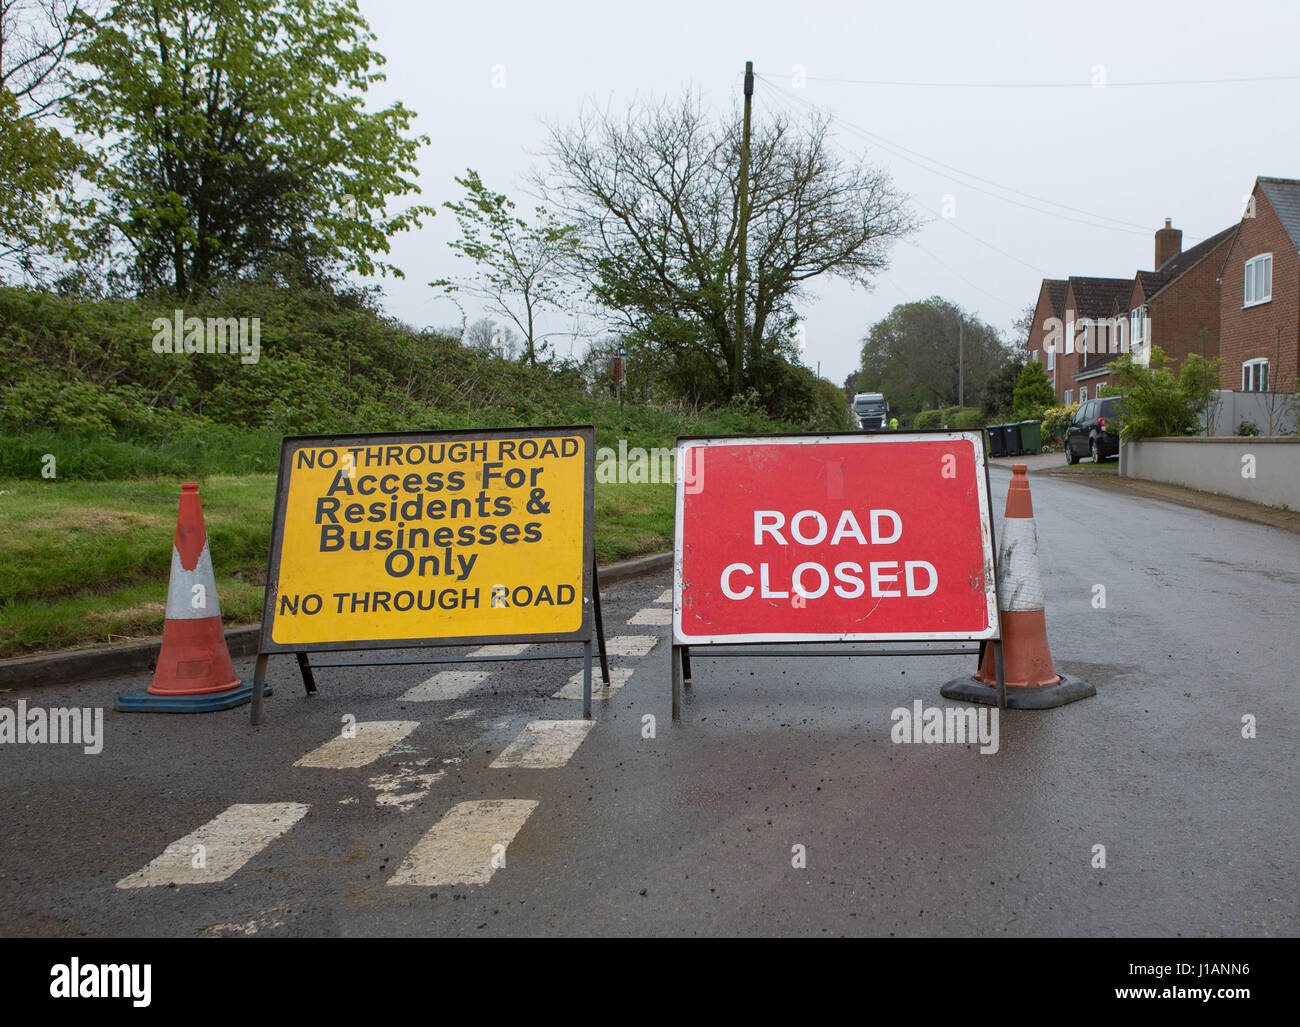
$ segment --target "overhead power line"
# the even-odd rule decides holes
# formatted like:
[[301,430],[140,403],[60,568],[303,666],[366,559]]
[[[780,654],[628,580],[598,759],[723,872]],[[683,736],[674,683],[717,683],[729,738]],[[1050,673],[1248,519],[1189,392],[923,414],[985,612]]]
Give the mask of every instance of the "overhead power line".
[[804,76],[804,81],[880,87],[986,89],[1062,89],[1133,88],[1252,84],[1288,81],[1300,81],[1300,74],[1204,79],[1126,81],[1106,81],[1096,84],[1090,82],[969,82],[901,80],[863,80],[818,76]]
[[[864,140],[881,148],[902,160],[930,173],[1009,204],[1038,213],[1100,229],[1136,235],[1146,235],[1150,230],[1144,226],[1099,214],[1032,194],[964,170],[894,142],[836,115],[836,124],[844,126],[859,134]],[[768,76],[755,75],[760,81],[779,97],[815,110],[815,105],[779,87]],[[1043,204],[1082,215],[1082,218],[1024,203],[973,184],[972,181],[981,182],[1000,190]]]

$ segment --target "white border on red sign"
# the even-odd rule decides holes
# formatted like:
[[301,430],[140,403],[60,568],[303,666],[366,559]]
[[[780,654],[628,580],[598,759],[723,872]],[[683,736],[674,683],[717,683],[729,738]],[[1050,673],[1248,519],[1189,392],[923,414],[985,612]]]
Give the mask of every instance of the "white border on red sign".
[[[999,623],[991,515],[983,434],[979,430],[917,433],[798,435],[794,436],[742,436],[678,441],[675,452],[676,475],[673,602],[673,644],[690,647],[717,644],[785,642],[893,642],[935,640],[983,641],[999,638]],[[682,473],[682,468],[699,465],[683,463],[686,449],[742,445],[888,444],[921,440],[968,442],[974,451],[984,568],[984,589],[989,626],[982,632],[900,633],[754,633],[702,636],[683,636],[681,628],[682,602],[682,570],[685,484],[695,475]]]

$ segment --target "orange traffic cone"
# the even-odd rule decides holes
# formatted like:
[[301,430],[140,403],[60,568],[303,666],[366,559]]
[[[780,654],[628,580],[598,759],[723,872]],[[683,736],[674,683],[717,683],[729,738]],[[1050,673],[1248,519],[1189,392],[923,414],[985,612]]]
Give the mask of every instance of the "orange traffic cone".
[[[997,555],[997,584],[1007,708],[1038,709],[1051,708],[1097,694],[1093,686],[1077,678],[1055,673],[1047,639],[1043,592],[1038,560],[1038,545],[1026,465],[1017,463],[1013,468]],[[996,705],[998,701],[995,643],[985,645],[977,674],[950,683],[941,688],[941,694],[948,698]]]
[[243,687],[235,673],[224,635],[197,482],[187,482],[182,485],[173,550],[163,638],[153,681],[146,691],[118,696],[114,709],[125,712],[199,712],[226,709],[249,702],[253,693],[251,687]]

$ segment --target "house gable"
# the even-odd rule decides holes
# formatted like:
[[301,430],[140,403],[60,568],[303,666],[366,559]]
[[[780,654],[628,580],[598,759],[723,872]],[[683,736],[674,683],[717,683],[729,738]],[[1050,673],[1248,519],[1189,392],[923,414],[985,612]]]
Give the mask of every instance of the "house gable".
[[[1300,244],[1300,180],[1257,178],[1249,206],[1227,250],[1219,274],[1220,296],[1220,322],[1221,388],[1240,391],[1243,386],[1242,365],[1255,361],[1268,361],[1268,388],[1282,391],[1297,391],[1297,369],[1300,364]],[[1246,262],[1265,255],[1270,255],[1270,291],[1267,300],[1247,303],[1245,285]]]

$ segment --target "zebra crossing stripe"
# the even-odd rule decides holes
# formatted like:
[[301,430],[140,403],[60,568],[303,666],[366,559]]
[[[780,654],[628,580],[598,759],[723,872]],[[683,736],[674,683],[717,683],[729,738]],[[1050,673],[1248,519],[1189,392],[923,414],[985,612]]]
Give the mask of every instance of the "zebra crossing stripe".
[[294,762],[295,767],[342,769],[362,767],[374,761],[389,751],[419,726],[419,721],[375,721],[371,722],[359,722],[350,726],[355,730],[350,738],[341,734]]
[[386,884],[428,886],[487,883],[496,870],[506,865],[506,850],[538,804],[536,800],[500,799],[463,802],[455,806],[418,841]]
[[628,625],[641,626],[666,626],[672,623],[673,612],[671,608],[648,607],[640,610],[627,621]]
[[[614,690],[623,687],[633,672],[633,668],[623,667],[610,668],[610,684],[607,688],[600,680],[597,672],[593,672],[593,698],[608,699]],[[570,700],[582,698],[584,672],[580,671],[570,677],[564,687],[553,695],[553,698]]]
[[467,658],[488,658],[504,656],[519,656],[531,646],[526,644],[503,644],[483,646],[471,652]]
[[116,887],[122,889],[177,885],[216,883],[226,880],[275,840],[294,826],[310,809],[305,803],[234,804],[195,831],[168,845],[162,853],[143,868],[117,882]]
[[635,657],[645,656],[654,648],[658,641],[658,636],[627,635],[614,637],[607,640],[606,650],[608,656]]
[[524,729],[489,766],[493,769],[519,768],[526,769],[541,769],[559,767],[566,764],[594,725],[594,721],[585,719],[562,721],[531,721]]
[[673,601],[673,593],[671,589],[666,589],[653,601],[657,604],[671,604]]
[[489,671],[443,670],[414,686],[400,697],[400,701],[437,701],[457,699],[479,685],[491,675]]

